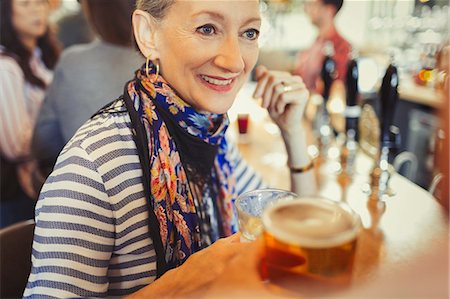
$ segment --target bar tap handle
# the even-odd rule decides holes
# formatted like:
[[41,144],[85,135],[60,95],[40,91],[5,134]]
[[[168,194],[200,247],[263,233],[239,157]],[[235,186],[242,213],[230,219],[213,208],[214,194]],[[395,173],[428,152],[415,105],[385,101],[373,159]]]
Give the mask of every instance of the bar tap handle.
[[348,135],[349,130],[354,130],[355,136],[358,125],[358,120],[361,112],[361,108],[359,107],[357,102],[359,93],[358,86],[358,79],[359,77],[357,61],[354,59],[350,59],[347,67],[346,80],[345,84],[346,88],[346,107],[345,111],[346,123],[346,131]]
[[[389,156],[390,150],[396,149],[396,144],[399,140],[400,136],[394,126],[392,126],[396,105],[399,97],[397,89],[398,87],[399,81],[397,69],[394,65],[390,64],[387,69],[384,77],[382,83],[380,94],[380,154],[378,162],[373,169],[371,175],[371,197],[379,200],[387,196],[391,196],[395,193],[389,186],[389,182],[391,175],[393,172],[393,168],[389,163]],[[394,131],[390,131],[392,127]]]
[[390,135],[390,142],[389,146],[390,150],[390,154],[394,155],[395,156],[398,152],[401,146],[401,134],[399,128],[396,126],[392,125],[391,124],[389,133]]
[[397,88],[398,88],[399,81],[397,69],[394,65],[390,64],[387,69],[385,75],[383,79],[381,88],[380,93],[380,103],[381,107],[380,112],[380,124],[381,128],[380,135],[380,142],[381,148],[387,147],[388,148],[393,147],[390,130],[391,125],[392,125],[395,112],[396,105],[399,97]]
[[353,106],[357,105],[357,99],[359,91],[358,88],[358,81],[359,75],[357,61],[354,59],[350,59],[347,66],[346,81],[346,89],[347,93],[346,96],[346,100],[347,106]]
[[333,43],[329,41],[325,43],[323,51],[325,56],[323,62],[321,73],[321,77],[323,84],[323,90],[322,94],[324,101],[325,106],[330,96],[330,92],[333,81],[337,78],[337,72],[336,63],[333,58],[334,54],[334,48]]
[[344,113],[346,122],[345,123],[345,142],[341,149],[340,163],[341,171],[339,180],[343,182],[345,178],[347,182],[353,173],[353,168],[357,147],[357,134],[358,120],[361,113],[361,109],[357,103],[358,95],[358,69],[357,62],[352,56],[347,65],[347,69],[345,85],[346,89],[346,107]]
[[[323,104],[318,112],[317,117],[317,126],[318,130],[316,131],[319,137],[320,157],[326,160],[328,154],[328,150],[332,142],[332,138],[334,137],[334,133],[330,125],[330,121],[329,116],[327,109],[327,103],[329,98],[332,85],[337,76],[336,64],[333,58],[334,54],[334,48],[333,43],[329,41],[325,43],[323,50],[324,54],[324,58],[320,75],[323,85],[322,95],[323,99]],[[319,164],[323,161],[319,158]]]

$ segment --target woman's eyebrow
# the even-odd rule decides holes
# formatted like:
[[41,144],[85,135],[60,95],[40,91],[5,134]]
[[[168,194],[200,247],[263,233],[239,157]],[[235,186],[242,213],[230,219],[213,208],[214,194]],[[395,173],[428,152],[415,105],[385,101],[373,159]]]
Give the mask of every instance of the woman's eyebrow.
[[203,15],[207,15],[214,19],[224,20],[226,18],[223,15],[217,12],[209,11],[204,11],[206,10],[202,11],[201,11],[192,15],[193,17],[197,17]]
[[[221,20],[219,21],[224,21],[225,19],[225,17],[221,14],[217,12],[212,11],[208,11],[204,10],[205,11],[201,11],[194,14],[191,16],[195,17],[203,15],[207,15],[214,19]],[[259,17],[253,17],[246,20],[245,20],[244,24],[248,24],[254,22],[261,22],[261,18]]]

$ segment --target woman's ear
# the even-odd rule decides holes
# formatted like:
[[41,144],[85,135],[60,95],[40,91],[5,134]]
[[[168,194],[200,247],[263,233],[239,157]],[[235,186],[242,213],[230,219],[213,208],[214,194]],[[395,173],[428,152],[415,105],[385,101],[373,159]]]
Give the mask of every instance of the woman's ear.
[[155,42],[157,22],[150,14],[144,11],[140,10],[135,10],[132,16],[132,20],[134,36],[137,44],[141,52],[146,58],[150,55],[152,60],[159,58],[158,52],[155,47],[156,43]]

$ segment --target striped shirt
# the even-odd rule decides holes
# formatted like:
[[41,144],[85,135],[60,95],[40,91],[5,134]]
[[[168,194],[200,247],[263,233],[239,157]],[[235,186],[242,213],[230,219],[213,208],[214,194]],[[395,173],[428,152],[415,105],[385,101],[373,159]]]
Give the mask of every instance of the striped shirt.
[[[132,137],[130,118],[122,101],[117,101],[103,112],[90,120],[81,127],[60,154],[53,172],[49,177],[41,192],[36,208],[36,224],[32,257],[33,267],[23,297],[110,297],[127,295],[154,281],[156,277],[156,260],[155,251],[149,235],[147,220],[148,212],[142,181],[142,173],[136,147]],[[258,188],[264,187],[260,178],[256,176],[253,170],[244,163],[235,147],[230,146],[230,158],[235,167],[238,193]]]

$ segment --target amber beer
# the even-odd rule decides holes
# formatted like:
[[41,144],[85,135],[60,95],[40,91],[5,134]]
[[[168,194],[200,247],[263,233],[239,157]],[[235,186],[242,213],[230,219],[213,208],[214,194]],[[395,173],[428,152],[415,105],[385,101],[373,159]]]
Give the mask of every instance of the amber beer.
[[304,198],[297,200],[278,203],[264,212],[263,218],[266,253],[265,259],[269,280],[273,283],[297,288],[301,290],[327,290],[338,289],[349,285],[351,281],[358,232],[360,227],[360,217],[345,204],[317,198]]

